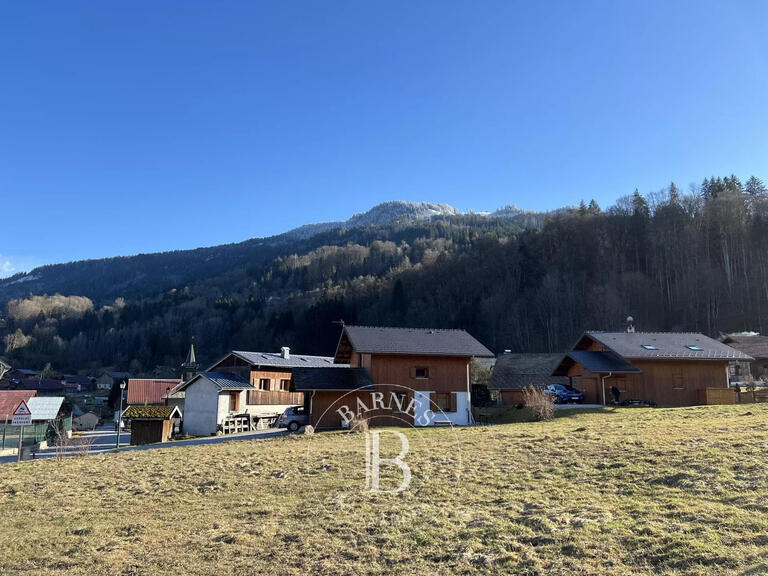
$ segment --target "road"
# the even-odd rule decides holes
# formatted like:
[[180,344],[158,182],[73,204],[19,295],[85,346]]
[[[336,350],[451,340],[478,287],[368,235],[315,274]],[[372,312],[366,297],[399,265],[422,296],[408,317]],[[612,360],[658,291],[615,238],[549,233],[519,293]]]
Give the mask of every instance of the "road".
[[[286,429],[267,429],[253,432],[208,437],[139,446],[130,446],[130,433],[123,431],[120,438],[120,451],[167,449],[193,445],[212,444],[231,441],[266,439],[287,434]],[[92,431],[87,431],[76,435],[73,439],[84,439],[83,445],[89,446],[87,453],[84,448],[78,448],[76,444],[61,455],[65,457],[100,454],[116,451],[116,433],[113,425],[99,427]],[[56,449],[52,447],[35,452],[34,459],[56,457]],[[0,464],[4,464],[16,462],[17,455],[0,457]]]

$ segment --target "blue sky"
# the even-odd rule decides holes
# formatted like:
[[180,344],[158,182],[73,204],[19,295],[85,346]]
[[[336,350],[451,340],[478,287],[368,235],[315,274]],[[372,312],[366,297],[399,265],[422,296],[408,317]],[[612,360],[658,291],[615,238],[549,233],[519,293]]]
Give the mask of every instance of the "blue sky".
[[549,209],[594,198],[603,206],[636,189],[655,192],[673,180],[682,188],[711,174],[768,177],[768,65],[767,3],[758,1],[450,2],[339,1],[307,2],[75,2],[1,2],[0,7],[0,206],[0,276],[49,262],[203,246],[274,234],[307,222],[342,219],[382,201],[397,199],[447,202],[461,209],[490,210],[509,203],[531,209]]

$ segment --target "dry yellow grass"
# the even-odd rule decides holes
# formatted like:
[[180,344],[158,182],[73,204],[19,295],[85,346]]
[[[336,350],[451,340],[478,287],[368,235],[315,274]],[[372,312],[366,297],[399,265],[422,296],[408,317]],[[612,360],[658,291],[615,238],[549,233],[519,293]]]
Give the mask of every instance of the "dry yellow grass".
[[[407,431],[413,449],[407,458],[414,472],[413,489],[400,494],[372,495],[362,491],[364,434],[333,433],[72,459],[31,462],[0,467],[0,574],[234,575],[351,574],[670,574],[759,574],[768,563],[768,407],[739,406],[676,409],[621,409],[602,414],[561,415],[552,422],[512,424],[471,429]],[[461,480],[450,447],[457,438],[462,449]],[[386,451],[392,449],[394,438],[387,439]],[[394,472],[386,480],[400,481]]]

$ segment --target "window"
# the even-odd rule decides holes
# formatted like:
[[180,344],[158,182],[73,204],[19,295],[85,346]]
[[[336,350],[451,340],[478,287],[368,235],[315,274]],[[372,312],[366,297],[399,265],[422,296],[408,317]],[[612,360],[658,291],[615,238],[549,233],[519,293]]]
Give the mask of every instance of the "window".
[[258,389],[262,390],[266,391],[270,390],[270,379],[264,378],[260,379],[259,378]]
[[432,402],[434,403],[431,409],[435,412],[441,411],[447,413],[456,411],[455,404],[455,397],[454,393],[436,393],[432,395]]
[[642,345],[642,347],[647,350],[658,350],[658,348],[654,345],[649,344],[646,344]]
[[418,379],[428,379],[429,377],[429,369],[426,367],[416,367],[415,370],[415,378]]
[[672,373],[672,390],[685,390],[685,384],[682,373]]
[[687,348],[693,351],[702,351],[704,350],[700,347],[695,345],[688,345]]
[[281,379],[279,385],[279,390],[284,391],[288,391],[290,386],[290,380],[288,379]]

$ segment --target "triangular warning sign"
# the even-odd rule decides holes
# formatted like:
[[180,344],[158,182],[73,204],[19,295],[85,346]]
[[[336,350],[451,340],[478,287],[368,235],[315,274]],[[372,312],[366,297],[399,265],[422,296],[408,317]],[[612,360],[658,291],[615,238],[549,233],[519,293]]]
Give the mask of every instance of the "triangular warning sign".
[[31,415],[31,412],[27,405],[25,401],[22,400],[18,406],[13,413],[13,416],[24,416]]

